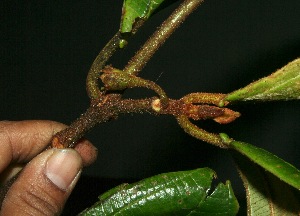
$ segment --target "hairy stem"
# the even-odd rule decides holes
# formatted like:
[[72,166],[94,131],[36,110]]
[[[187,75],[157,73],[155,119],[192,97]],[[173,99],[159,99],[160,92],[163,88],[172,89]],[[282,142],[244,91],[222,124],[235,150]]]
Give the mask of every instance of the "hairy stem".
[[115,90],[124,90],[128,88],[142,87],[150,89],[154,91],[159,95],[162,102],[166,107],[168,103],[168,98],[164,90],[158,85],[155,82],[138,77],[137,76],[124,73],[121,71],[110,66],[106,66],[102,71],[103,71],[103,73],[100,77],[100,78],[104,84],[106,90],[110,91]]
[[101,71],[104,67],[106,63],[109,59],[119,47],[120,39],[120,34],[119,32],[114,35],[114,36],[106,45],[101,51],[96,58],[93,63],[88,73],[86,83],[87,92],[89,96],[92,100],[94,99],[98,99],[102,94],[98,86],[98,81],[100,74]]
[[185,0],[162,24],[158,30],[150,37],[142,47],[130,61],[123,71],[128,74],[134,75],[138,75],[138,74],[143,68],[157,50],[185,19],[204,1],[202,0]]
[[[186,103],[200,103],[213,104],[219,106],[220,106],[220,101],[227,95],[225,94],[207,93],[202,93],[199,92],[195,93],[191,93],[183,97],[182,100]],[[223,106],[227,104],[221,104]]]
[[[84,134],[98,123],[102,123],[117,118],[119,114],[128,113],[140,113],[147,112],[153,114],[170,114],[175,116],[180,126],[189,134],[199,139],[223,148],[228,148],[219,135],[206,132],[190,122],[189,118],[196,120],[209,118],[221,123],[229,123],[240,115],[226,108],[221,108],[202,104],[214,104],[218,106],[222,106],[227,105],[218,103],[225,96],[221,94],[193,93],[188,95],[179,100],[168,99],[164,91],[157,85],[153,82],[136,77],[152,56],[165,41],[187,17],[190,14],[204,1],[202,0],[185,0],[170,16],[143,46],[130,61],[123,71],[117,71],[111,67],[106,67],[106,74],[103,70],[106,63],[112,55],[119,47],[122,36],[119,32],[112,38],[99,54],[96,58],[91,67],[87,77],[87,90],[88,94],[91,99],[91,105],[88,110],[70,125],[70,127],[58,133],[53,137],[51,145],[58,148],[73,147],[76,143]],[[149,98],[137,100],[127,99],[122,99],[120,94],[108,93],[99,89],[98,84],[98,80],[102,71],[104,74],[101,78],[105,85],[107,91],[116,90],[122,90],[126,88],[140,87],[144,87],[152,89],[159,94],[160,98]],[[142,25],[137,25],[134,32]]]
[[[86,87],[88,95],[92,100],[98,99],[103,95],[99,88],[98,84],[98,80],[102,69],[103,69],[107,62],[110,58],[120,46],[121,40],[123,40],[123,35],[118,31],[105,46],[100,52],[98,55],[95,59],[88,73],[86,81]],[[139,20],[133,27],[131,34],[133,36],[144,23],[144,21],[143,20]]]
[[218,134],[210,133],[198,127],[192,123],[190,121],[187,116],[182,115],[178,117],[177,118],[178,124],[183,128],[185,132],[196,138],[206,142],[212,144],[221,148],[228,148],[228,146],[226,145]]
[[147,113],[155,115],[161,115],[163,114],[172,115],[176,117],[180,126],[189,134],[199,139],[223,148],[225,148],[225,145],[218,135],[207,132],[192,124],[189,120],[189,118],[196,120],[205,119],[212,119],[221,118],[225,115],[227,115],[226,108],[220,108],[215,106],[203,105],[197,105],[197,106],[187,103],[187,104],[181,99],[177,100],[171,99],[168,100],[168,106],[163,106],[160,99],[156,97],[141,99],[122,99],[120,94],[110,94],[102,96],[98,101],[94,100],[91,105],[84,114],[83,114],[69,126],[69,127],[62,131],[57,133],[53,138],[51,143],[52,147],[60,148],[73,147],[82,136],[89,130],[99,123],[103,123],[117,118],[120,114],[137,113]]
[[83,114],[77,119],[67,128],[57,133],[53,138],[51,142],[52,147],[59,148],[68,148],[74,147],[78,140],[82,138],[87,132],[97,124],[106,122],[112,119],[116,119],[119,114],[128,113],[141,113],[146,112],[150,113],[152,109],[151,104],[155,98],[142,99],[138,100],[126,99],[122,100],[120,94],[110,94],[104,96],[98,101],[94,100],[91,105],[84,114]]

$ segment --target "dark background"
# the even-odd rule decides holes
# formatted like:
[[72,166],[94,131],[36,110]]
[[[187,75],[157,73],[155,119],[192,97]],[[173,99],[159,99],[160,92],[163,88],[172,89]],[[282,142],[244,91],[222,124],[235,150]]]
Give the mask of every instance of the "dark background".
[[[49,119],[69,124],[89,107],[89,100],[85,90],[85,78],[91,64],[100,50],[118,29],[122,4],[122,1],[100,0],[94,1],[14,1],[1,0],[0,7],[0,91],[0,120]],[[220,1],[211,0],[206,2],[196,11],[187,20],[155,55],[141,74],[142,77],[155,81],[162,86],[171,98],[179,98],[191,92],[217,92],[228,93],[272,72],[298,57],[300,53],[300,0],[249,1],[227,0]],[[171,116],[134,115],[121,116],[117,121],[101,125],[92,130],[87,136],[99,149],[99,157],[96,163],[84,171],[83,177],[69,203],[65,214],[72,214],[77,209],[82,209],[86,198],[91,197],[87,202],[94,202],[100,192],[124,181],[133,181],[163,172],[192,169],[199,167],[210,167],[218,173],[218,181],[231,180],[237,195],[243,197],[243,189],[228,151],[220,149],[197,140],[184,133]],[[242,117],[229,125],[218,125],[210,121],[199,122],[199,126],[213,132],[225,132],[236,139],[260,146],[300,168],[299,150],[300,112],[298,100],[283,103],[273,102],[265,104],[247,104],[231,107],[242,113]],[[179,3],[175,3],[154,16],[136,35],[125,50],[117,53],[110,61],[115,67],[122,68],[129,59],[147,38]],[[125,97],[139,98],[154,95],[151,91],[140,89],[126,91]]]

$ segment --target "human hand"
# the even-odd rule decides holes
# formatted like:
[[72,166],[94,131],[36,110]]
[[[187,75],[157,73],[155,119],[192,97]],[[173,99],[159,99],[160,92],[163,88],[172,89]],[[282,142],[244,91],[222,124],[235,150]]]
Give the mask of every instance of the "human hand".
[[43,151],[49,143],[53,135],[67,126],[60,123],[49,121],[22,121],[18,122],[4,121],[0,121],[0,185],[4,184],[21,169],[23,169],[19,176],[9,189],[3,201],[2,206],[0,201],[0,206],[1,210],[0,215],[59,215],[63,209],[65,203],[79,178],[83,166],[88,166],[96,160],[97,154],[97,150],[88,140],[83,140],[76,145],[75,149],[51,149]]

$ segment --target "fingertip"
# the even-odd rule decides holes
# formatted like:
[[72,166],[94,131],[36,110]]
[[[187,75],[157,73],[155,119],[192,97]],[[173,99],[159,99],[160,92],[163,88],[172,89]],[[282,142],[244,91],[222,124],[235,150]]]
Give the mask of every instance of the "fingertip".
[[77,145],[76,143],[75,149],[80,155],[82,159],[84,167],[89,166],[96,161],[98,154],[98,150],[92,143],[85,139],[83,139],[79,141]]
[[82,165],[82,160],[78,153],[75,151],[71,149],[56,149],[52,155],[48,158],[45,169],[44,173],[49,180],[56,186],[62,190],[67,191],[72,185],[72,183],[76,177],[81,171]]

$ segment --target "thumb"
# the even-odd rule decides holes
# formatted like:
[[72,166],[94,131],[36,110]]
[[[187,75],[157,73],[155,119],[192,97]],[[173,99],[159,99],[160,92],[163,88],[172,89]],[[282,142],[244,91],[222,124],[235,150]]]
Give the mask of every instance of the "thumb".
[[18,178],[9,190],[3,202],[1,210],[1,215],[56,215],[61,212],[66,201],[80,176],[82,165],[82,161],[80,156],[74,149],[50,149],[50,150],[43,152],[36,157],[29,163],[27,164]]

